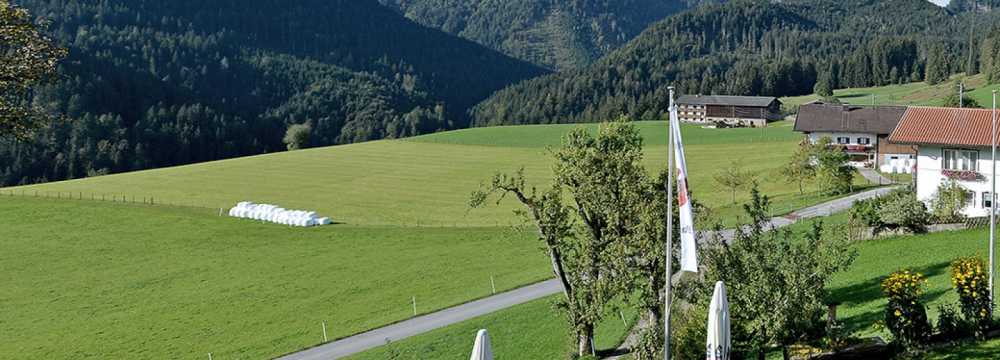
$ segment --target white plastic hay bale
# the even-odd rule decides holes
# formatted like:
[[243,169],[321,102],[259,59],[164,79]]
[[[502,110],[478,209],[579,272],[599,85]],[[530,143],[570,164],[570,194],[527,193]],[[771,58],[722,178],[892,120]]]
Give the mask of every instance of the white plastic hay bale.
[[317,224],[325,226],[326,225],[330,225],[332,222],[330,218],[328,217],[324,217],[317,220]]

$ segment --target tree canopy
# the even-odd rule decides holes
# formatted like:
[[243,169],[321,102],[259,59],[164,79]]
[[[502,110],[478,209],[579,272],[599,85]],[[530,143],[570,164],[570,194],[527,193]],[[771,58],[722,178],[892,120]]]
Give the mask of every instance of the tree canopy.
[[0,137],[26,138],[33,132],[43,126],[45,120],[51,117],[43,110],[31,103],[31,91],[37,86],[54,78],[58,62],[65,57],[67,51],[57,45],[43,33],[26,9],[14,5],[7,0],[0,0]]

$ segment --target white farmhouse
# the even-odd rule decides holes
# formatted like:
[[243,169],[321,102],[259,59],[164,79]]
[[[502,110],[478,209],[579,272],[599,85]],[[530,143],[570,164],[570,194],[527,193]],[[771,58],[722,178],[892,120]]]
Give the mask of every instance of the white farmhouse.
[[992,119],[991,110],[930,107],[909,107],[898,125],[889,138],[891,143],[918,146],[917,169],[914,179],[918,198],[927,203],[935,197],[939,185],[950,179],[954,179],[971,193],[963,214],[970,217],[987,216],[996,196],[991,196],[990,176],[994,176],[991,154],[991,134]]
[[830,104],[817,101],[801,105],[796,116],[794,130],[803,133],[814,144],[824,137],[829,137],[832,142],[831,146],[841,149],[850,156],[852,166],[878,168],[888,172],[910,172],[911,164],[916,154],[914,147],[891,144],[886,140],[896,127],[907,108],[902,106],[868,106],[841,104]]

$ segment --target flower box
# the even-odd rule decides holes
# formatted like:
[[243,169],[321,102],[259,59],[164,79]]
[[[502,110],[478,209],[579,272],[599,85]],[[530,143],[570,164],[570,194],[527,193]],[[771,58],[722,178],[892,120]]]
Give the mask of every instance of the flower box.
[[946,177],[953,180],[976,182],[982,181],[986,178],[976,171],[966,170],[942,170],[942,174]]

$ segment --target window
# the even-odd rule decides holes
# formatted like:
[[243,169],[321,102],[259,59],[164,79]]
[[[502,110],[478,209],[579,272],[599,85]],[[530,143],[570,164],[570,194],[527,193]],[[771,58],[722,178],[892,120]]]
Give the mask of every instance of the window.
[[982,197],[982,207],[987,209],[992,207],[993,200],[990,192],[983,192]]
[[865,145],[870,145],[870,138],[864,137],[858,137],[857,140],[858,144]]
[[969,150],[945,149],[943,152],[943,162],[942,169],[946,170],[963,171],[976,171],[979,155],[978,151]]
[[848,137],[838,137],[837,139],[837,143],[840,144],[844,145],[845,144],[849,144],[850,142],[850,138]]

